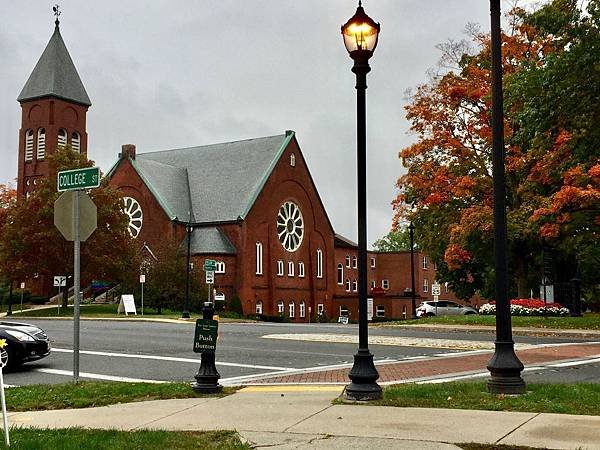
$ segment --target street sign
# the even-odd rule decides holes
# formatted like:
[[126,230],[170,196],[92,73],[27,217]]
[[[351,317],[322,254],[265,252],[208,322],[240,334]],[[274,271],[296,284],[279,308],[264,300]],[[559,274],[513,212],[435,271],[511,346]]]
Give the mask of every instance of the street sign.
[[[54,202],[54,223],[66,240],[75,241],[74,213],[74,203],[75,191],[69,191],[64,193]],[[97,208],[89,196],[85,193],[79,192],[80,201],[79,199],[80,218],[79,223],[80,241],[86,241],[97,227]]]
[[125,312],[125,314],[132,313],[137,315],[136,308],[134,300],[134,296],[130,294],[123,294],[120,301],[117,312],[120,313]]
[[432,295],[437,296],[441,295],[441,285],[438,283],[433,283],[431,287],[431,291]]
[[58,184],[57,188],[58,192],[62,192],[70,190],[86,189],[98,187],[100,184],[100,176],[99,167],[93,167],[89,168],[84,168],[69,170],[58,172]]
[[206,284],[213,284],[214,282],[214,271],[206,271],[205,273],[206,277],[206,281],[205,279]]
[[144,283],[146,282],[146,278],[145,274],[141,274],[139,278],[139,282],[143,284]]
[[21,282],[20,285],[20,289],[24,289],[25,287],[25,282]]
[[216,261],[214,260],[206,259],[204,263],[204,271],[213,271],[213,273],[216,269]]
[[65,276],[60,275],[58,276],[54,276],[54,287],[65,287],[66,285],[66,281],[67,277]]
[[193,351],[196,353],[214,353],[216,349],[217,336],[218,330],[218,321],[210,319],[197,319],[196,324]]

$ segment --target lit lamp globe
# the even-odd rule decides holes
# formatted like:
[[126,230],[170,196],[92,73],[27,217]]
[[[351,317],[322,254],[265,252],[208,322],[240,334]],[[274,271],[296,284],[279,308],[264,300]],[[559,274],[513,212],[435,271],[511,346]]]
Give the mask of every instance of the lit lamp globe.
[[354,16],[349,19],[341,28],[345,46],[352,59],[359,59],[368,60],[372,55],[377,45],[380,28],[380,24],[372,20],[365,12],[360,1],[359,5]]

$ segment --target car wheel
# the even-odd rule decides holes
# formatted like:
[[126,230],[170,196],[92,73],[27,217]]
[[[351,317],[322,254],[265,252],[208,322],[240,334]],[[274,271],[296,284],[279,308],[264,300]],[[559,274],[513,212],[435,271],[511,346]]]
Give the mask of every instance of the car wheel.
[[14,350],[9,346],[3,349],[1,357],[3,365],[5,371],[11,371],[20,366],[21,362],[17,360]]
[[435,317],[435,313],[428,312],[430,313],[426,313],[426,316],[429,317]]
[[469,312],[465,312],[464,315],[474,315],[475,313],[471,311],[467,311]]

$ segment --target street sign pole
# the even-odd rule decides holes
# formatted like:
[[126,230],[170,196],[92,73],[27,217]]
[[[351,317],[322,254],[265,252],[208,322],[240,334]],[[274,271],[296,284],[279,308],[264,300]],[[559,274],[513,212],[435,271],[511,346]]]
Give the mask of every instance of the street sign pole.
[[74,194],[74,211],[73,215],[74,231],[74,294],[74,349],[73,372],[73,380],[76,385],[78,383],[79,375],[79,355],[80,319],[80,223],[80,213],[79,209],[80,191],[76,190]]

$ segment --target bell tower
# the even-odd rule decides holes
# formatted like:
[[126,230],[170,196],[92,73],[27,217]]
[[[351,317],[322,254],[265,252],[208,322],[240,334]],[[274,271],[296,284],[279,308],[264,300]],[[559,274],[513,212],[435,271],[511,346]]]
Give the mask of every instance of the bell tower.
[[54,32],[40,58],[17,99],[22,109],[22,121],[19,133],[19,146],[17,188],[18,199],[26,198],[35,188],[40,179],[49,175],[47,156],[53,154],[59,146],[69,145],[76,151],[87,154],[86,114],[91,103],[81,80],[60,33],[58,6],[54,6],[54,13],[56,17]]

